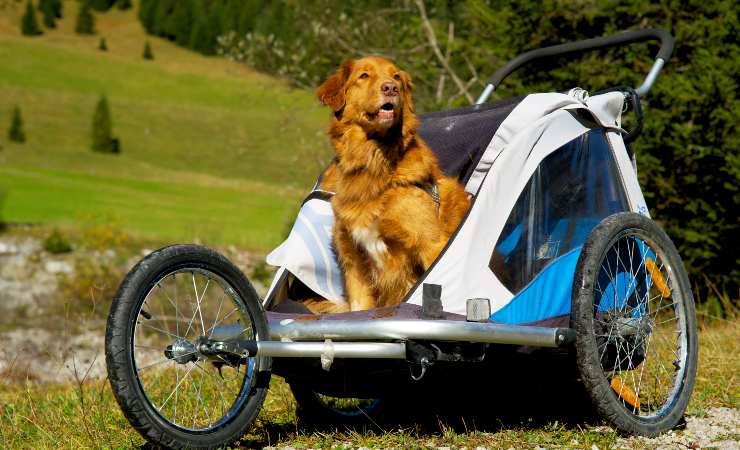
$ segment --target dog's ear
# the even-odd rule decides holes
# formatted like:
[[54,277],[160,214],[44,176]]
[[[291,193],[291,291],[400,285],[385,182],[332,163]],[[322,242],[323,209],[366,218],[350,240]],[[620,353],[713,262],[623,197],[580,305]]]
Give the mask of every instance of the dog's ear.
[[343,62],[337,71],[331,76],[317,89],[316,94],[321,103],[330,107],[335,112],[341,110],[345,104],[345,85],[353,69],[354,60],[348,60]]
[[413,85],[410,77],[408,73],[404,71],[399,71],[403,88],[402,92],[403,98],[402,125],[403,145],[407,148],[416,132],[418,125],[418,120],[416,116],[412,98]]
[[413,88],[413,84],[411,80],[410,75],[406,72],[400,69],[399,73],[403,87],[404,96],[404,105],[408,104],[410,106],[411,112],[414,112],[414,109],[411,96]]

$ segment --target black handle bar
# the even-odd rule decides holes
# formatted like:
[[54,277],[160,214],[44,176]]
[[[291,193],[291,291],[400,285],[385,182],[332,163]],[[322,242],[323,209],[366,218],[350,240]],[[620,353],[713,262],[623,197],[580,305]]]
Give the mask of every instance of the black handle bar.
[[535,60],[568,54],[584,52],[626,44],[651,40],[659,40],[661,44],[655,63],[642,86],[636,90],[641,95],[648,91],[663,65],[670,57],[673,51],[675,41],[673,37],[667,30],[656,28],[624,32],[610,36],[590,39],[532,50],[521,54],[507,63],[490,78],[486,89],[476,103],[483,103],[494,89],[509,75],[521,67]]

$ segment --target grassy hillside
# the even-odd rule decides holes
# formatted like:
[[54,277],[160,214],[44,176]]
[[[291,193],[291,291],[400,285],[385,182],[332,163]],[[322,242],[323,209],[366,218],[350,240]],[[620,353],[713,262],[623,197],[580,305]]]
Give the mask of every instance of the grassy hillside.
[[[9,221],[73,224],[82,220],[114,220],[129,232],[168,241],[199,239],[206,242],[233,243],[264,250],[276,244],[296,204],[329,153],[324,132],[327,116],[308,92],[291,89],[283,83],[223,59],[203,57],[156,38],[146,37],[132,11],[97,14],[97,36],[80,36],[72,33],[78,2],[65,2],[64,18],[55,29],[37,38],[21,37],[18,26],[21,6],[0,6],[0,111],[0,188],[9,191],[4,216]],[[115,135],[120,138],[123,152],[119,155],[96,154],[89,150],[93,109],[100,95],[105,93],[110,101]],[[24,144],[9,143],[6,137],[12,107],[21,106],[28,141]],[[146,38],[152,43],[155,59],[147,62],[141,56]],[[106,37],[108,53],[97,50],[100,37]]]

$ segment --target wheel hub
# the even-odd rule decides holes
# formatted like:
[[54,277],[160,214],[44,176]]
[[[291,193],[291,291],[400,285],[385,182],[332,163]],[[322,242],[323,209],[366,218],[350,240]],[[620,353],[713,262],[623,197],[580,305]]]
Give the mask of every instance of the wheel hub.
[[164,351],[164,354],[167,358],[171,359],[180,364],[186,364],[192,361],[197,361],[199,357],[199,353],[195,344],[189,341],[182,339],[176,341],[172,344],[168,345]]

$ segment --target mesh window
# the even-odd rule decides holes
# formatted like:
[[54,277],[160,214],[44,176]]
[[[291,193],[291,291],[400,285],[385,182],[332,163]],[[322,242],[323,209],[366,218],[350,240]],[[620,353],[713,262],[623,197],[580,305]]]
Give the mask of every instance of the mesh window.
[[627,199],[604,130],[594,129],[575,139],[552,153],[541,162],[518,199],[496,244],[489,266],[508,289],[517,294],[546,266],[558,257],[583,244],[592,229],[604,218],[614,213],[629,210]]

